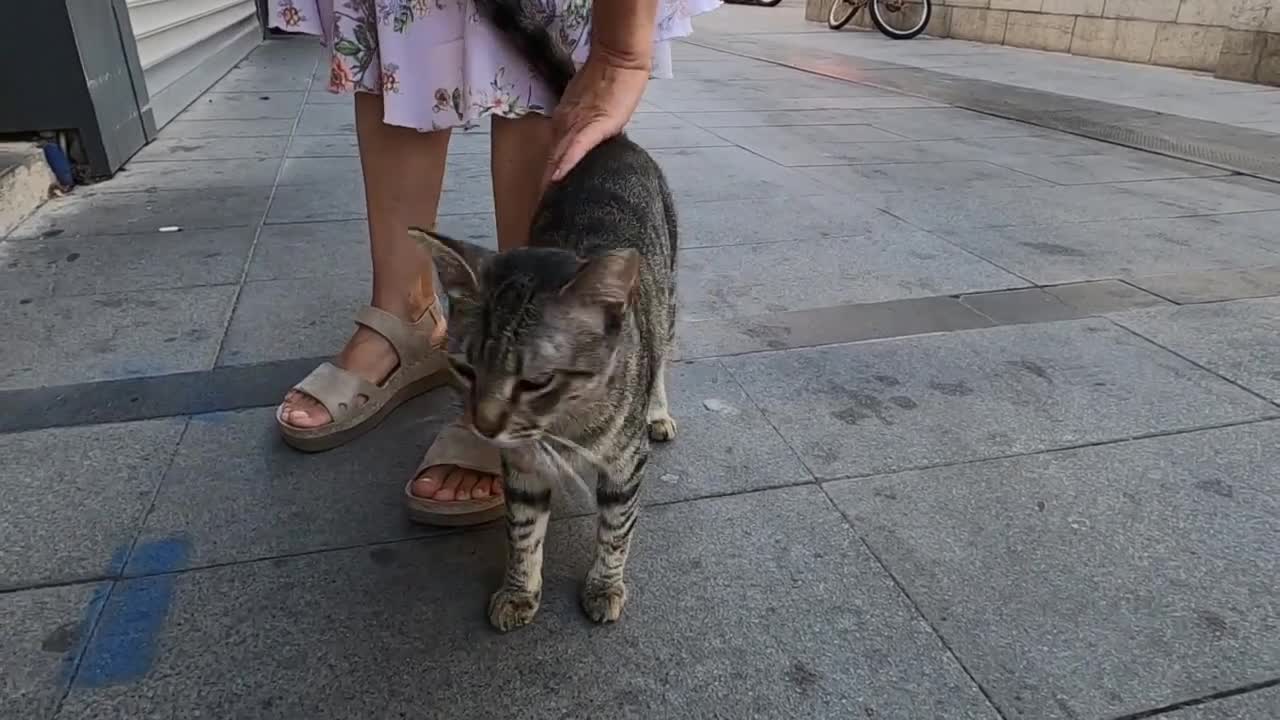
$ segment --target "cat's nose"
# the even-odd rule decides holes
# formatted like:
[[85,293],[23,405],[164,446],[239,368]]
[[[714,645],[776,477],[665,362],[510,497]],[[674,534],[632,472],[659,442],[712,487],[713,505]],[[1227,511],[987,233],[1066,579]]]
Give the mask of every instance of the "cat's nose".
[[478,403],[474,413],[473,424],[477,432],[485,438],[495,438],[502,430],[506,421],[506,413],[505,408],[502,404],[491,399],[485,399]]

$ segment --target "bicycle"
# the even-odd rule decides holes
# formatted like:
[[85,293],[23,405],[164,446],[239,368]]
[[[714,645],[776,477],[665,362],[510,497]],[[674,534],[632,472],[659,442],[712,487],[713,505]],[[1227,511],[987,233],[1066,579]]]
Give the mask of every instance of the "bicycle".
[[932,14],[931,0],[835,0],[828,14],[827,24],[830,29],[839,30],[846,26],[861,9],[868,7],[871,21],[880,32],[890,38],[900,40],[911,39],[922,33],[926,27]]

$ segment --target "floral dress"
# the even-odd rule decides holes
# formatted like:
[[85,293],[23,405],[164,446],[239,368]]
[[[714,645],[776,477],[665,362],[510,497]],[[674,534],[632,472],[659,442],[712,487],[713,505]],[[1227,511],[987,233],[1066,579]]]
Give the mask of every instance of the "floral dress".
[[[490,115],[512,118],[531,112],[549,113],[556,102],[526,62],[517,56],[493,28],[479,18],[472,0],[273,0],[272,28],[322,36],[331,51],[328,90],[337,93],[358,91],[383,94],[385,123],[424,130],[471,126]],[[541,14],[548,26],[579,63],[585,59],[589,41],[591,0],[525,0],[526,6]],[[718,7],[720,0],[660,0],[653,76],[671,77],[669,40],[692,33],[691,17]]]

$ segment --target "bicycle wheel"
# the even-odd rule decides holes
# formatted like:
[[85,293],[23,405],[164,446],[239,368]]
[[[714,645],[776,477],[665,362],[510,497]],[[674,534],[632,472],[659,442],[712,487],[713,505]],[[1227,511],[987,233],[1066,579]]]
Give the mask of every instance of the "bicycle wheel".
[[922,33],[928,24],[932,10],[930,0],[871,0],[870,10],[871,20],[878,30],[888,37],[894,39],[911,39]]
[[830,9],[827,22],[829,28],[835,30],[839,30],[849,23],[860,8],[862,2],[849,2],[849,0],[835,0]]

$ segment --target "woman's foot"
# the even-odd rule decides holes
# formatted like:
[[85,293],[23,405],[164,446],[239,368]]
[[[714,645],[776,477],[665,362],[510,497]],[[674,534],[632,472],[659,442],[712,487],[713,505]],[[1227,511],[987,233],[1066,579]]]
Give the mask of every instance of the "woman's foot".
[[483,499],[502,496],[502,488],[500,480],[497,476],[451,465],[438,465],[427,469],[410,484],[410,493],[417,497],[446,502],[456,500]]
[[[456,500],[481,499],[501,496],[502,491],[499,477],[451,465],[429,467],[411,485],[410,491],[414,496],[446,502]],[[356,331],[333,363],[372,383],[380,385],[399,367],[400,359],[387,339],[363,325],[358,325]],[[333,421],[329,411],[317,400],[298,390],[290,390],[284,399],[280,413],[281,420],[294,427],[306,429],[319,428]],[[431,334],[431,346],[439,348],[445,344],[447,326],[441,320]],[[429,310],[431,303],[414,303],[409,316],[416,322]],[[358,395],[357,402],[367,402],[367,397]]]

